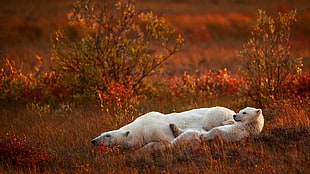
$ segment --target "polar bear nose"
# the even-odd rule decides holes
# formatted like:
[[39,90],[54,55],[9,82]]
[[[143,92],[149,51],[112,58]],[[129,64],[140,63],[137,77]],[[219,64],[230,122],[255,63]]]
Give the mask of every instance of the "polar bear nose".
[[235,114],[234,113],[233,118],[236,118],[237,115]]
[[93,145],[97,145],[96,140],[93,139],[91,142]]

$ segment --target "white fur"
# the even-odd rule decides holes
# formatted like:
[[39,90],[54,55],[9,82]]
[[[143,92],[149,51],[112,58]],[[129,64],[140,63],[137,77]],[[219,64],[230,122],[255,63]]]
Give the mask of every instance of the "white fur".
[[239,113],[234,115],[234,119],[236,122],[232,124],[229,124],[231,122],[229,121],[224,122],[228,124],[230,125],[219,126],[212,129],[208,131],[201,129],[187,129],[178,137],[172,141],[172,144],[179,144],[184,143],[184,141],[192,142],[198,140],[209,140],[217,138],[221,138],[225,141],[239,141],[246,137],[259,135],[263,128],[264,124],[264,118],[261,109],[257,109],[248,107],[239,112]]
[[214,107],[212,108],[207,108],[195,109],[179,113],[172,113],[167,115],[157,112],[151,112],[141,116],[132,122],[120,128],[120,129],[102,133],[101,135],[93,139],[92,143],[96,145],[110,146],[119,145],[123,147],[130,148],[139,148],[152,142],[152,147],[156,142],[168,144],[175,138],[168,124],[174,124],[178,127],[184,129],[192,128],[203,129],[208,130],[214,127],[222,125],[222,122],[229,120],[233,120],[233,115],[236,113],[231,110],[223,107]]

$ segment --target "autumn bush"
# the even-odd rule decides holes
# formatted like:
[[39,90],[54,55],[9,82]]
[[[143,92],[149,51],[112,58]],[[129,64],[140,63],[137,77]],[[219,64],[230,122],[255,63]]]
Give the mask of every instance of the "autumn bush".
[[290,92],[292,96],[296,99],[294,100],[302,104],[310,104],[307,102],[310,102],[310,75],[308,74],[306,75],[305,75],[298,77],[296,81],[291,84],[291,87]]
[[208,99],[216,98],[219,97],[236,95],[238,92],[241,80],[238,79],[231,76],[231,73],[226,69],[215,71],[210,71],[199,73],[192,75],[188,74],[188,72],[184,72],[183,77],[174,77],[167,81],[169,88],[174,96],[179,97],[183,97],[191,95],[197,97],[202,97]]
[[55,71],[61,74],[61,77],[67,89],[73,94],[76,99],[82,98],[93,99],[96,97],[96,91],[107,94],[109,93],[109,87],[115,84],[119,84],[132,89],[135,93],[143,84],[143,80],[156,71],[156,69],[172,55],[179,50],[183,42],[183,38],[176,33],[174,29],[168,26],[164,18],[157,16],[151,12],[137,12],[134,0],[106,1],[78,1],[70,17],[71,23],[80,26],[82,33],[81,39],[76,40],[70,40],[63,31],[58,31],[53,42],[54,55],[53,59],[56,65]]
[[38,56],[38,65],[33,68],[33,73],[25,74],[15,66],[14,60],[4,59],[1,65],[1,84],[0,89],[2,92],[0,98],[4,103],[13,102],[26,104],[30,103],[42,105],[51,105],[55,107],[72,103],[79,105],[87,103],[100,103],[103,109],[110,115],[119,115],[121,110],[123,114],[132,112],[138,102],[138,94],[144,94],[144,79],[157,71],[158,67],[164,63],[168,58],[180,49],[184,41],[181,35],[177,34],[173,28],[168,25],[163,17],[157,16],[150,11],[137,13],[134,0],[106,1],[101,1],[93,0],[91,1],[77,1],[73,10],[69,16],[71,24],[78,27],[81,35],[74,39],[66,35],[64,31],[60,30],[56,32],[53,41],[53,61],[54,65],[50,71],[43,73],[39,70],[42,65],[42,58]]
[[137,107],[139,103],[139,95],[135,94],[133,88],[132,90],[132,86],[126,86],[121,84],[115,83],[114,84],[110,83],[110,85],[107,90],[105,94],[101,90],[97,90],[97,93],[99,97],[100,101],[101,110],[106,114],[107,120],[110,120],[112,124],[116,127],[118,127],[134,120],[135,116],[136,114],[137,116]]
[[[14,61],[7,58],[0,61],[2,65],[0,72],[0,89],[1,93],[0,98],[1,102],[3,105],[25,104],[30,103],[43,104],[54,105],[54,106],[65,103],[70,101],[71,95],[64,85],[56,72],[51,71],[41,74],[37,74],[35,70],[34,73],[25,74],[20,71],[16,66]],[[37,66],[41,66],[39,62]],[[37,68],[35,66],[34,70]]]
[[21,98],[23,89],[26,84],[25,83],[25,79],[26,77],[20,72],[16,69],[14,61],[11,61],[7,59],[2,59],[0,65],[2,65],[0,74],[1,80],[1,99],[3,103],[12,102],[10,101],[15,100]]
[[1,137],[0,142],[0,163],[4,166],[14,166],[20,169],[24,170],[31,169],[35,170],[40,171],[44,170],[44,166],[54,160],[54,156],[46,150],[47,142],[40,143],[34,144],[30,144],[27,140],[26,134],[21,136],[15,134],[14,126],[11,131],[5,134],[5,137]]
[[244,66],[245,76],[247,84],[243,90],[244,92],[241,96],[247,96],[256,106],[265,107],[273,103],[279,103],[284,102],[290,99],[294,99],[294,97],[290,98],[290,90],[295,87],[291,83],[297,81],[301,74],[302,62],[301,58],[294,58],[290,53],[292,45],[292,41],[290,38],[292,24],[296,21],[296,11],[292,11],[285,13],[280,12],[275,16],[268,16],[265,11],[259,9],[257,19],[253,27],[250,38],[241,51],[241,57],[245,62]]

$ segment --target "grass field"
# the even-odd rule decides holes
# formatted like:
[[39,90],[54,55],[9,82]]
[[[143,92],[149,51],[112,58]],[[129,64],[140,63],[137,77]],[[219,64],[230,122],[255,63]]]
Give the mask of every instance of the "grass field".
[[[262,133],[259,137],[245,139],[241,142],[231,143],[216,141],[209,141],[190,148],[170,149],[148,153],[139,152],[128,150],[122,150],[117,148],[97,149],[91,146],[90,140],[101,132],[117,128],[106,122],[105,115],[96,108],[78,109],[67,111],[40,112],[34,109],[18,108],[13,113],[12,108],[1,109],[1,127],[2,153],[10,153],[10,157],[1,155],[1,166],[0,171],[6,173],[16,172],[25,173],[63,173],[176,173],[299,173],[308,173],[310,169],[310,148],[309,144],[310,138],[310,122],[308,110],[293,105],[289,107],[266,110],[264,112],[266,123]],[[177,108],[195,108],[185,103],[169,103]],[[143,107],[161,111],[165,107],[153,108],[157,105],[149,104]],[[224,102],[217,101],[218,105],[228,105]],[[201,105],[208,106],[208,103],[200,102]],[[9,157],[12,160],[4,160]],[[11,143],[5,144],[6,140]]]
[[[171,91],[164,91],[153,89],[154,97],[140,100],[135,106],[131,115],[124,115],[119,122],[101,109],[98,103],[76,103],[64,108],[55,109],[49,104],[38,104],[34,102],[14,105],[4,103],[0,105],[0,173],[305,173],[310,173],[310,117],[309,100],[302,101],[284,101],[279,105],[271,105],[262,109],[265,117],[265,126],[260,136],[245,139],[241,142],[229,143],[216,140],[202,143],[192,147],[185,147],[152,152],[140,152],[117,148],[96,148],[91,145],[90,140],[105,131],[116,129],[123,125],[128,123],[138,116],[151,111],[157,111],[165,113],[177,112],[200,107],[225,106],[236,111],[245,108],[250,101],[240,101],[235,94],[231,94],[208,97],[192,92],[180,97],[170,94]],[[304,72],[309,74],[310,68],[310,1],[306,0],[288,1],[270,1],[238,0],[230,1],[212,0],[208,1],[204,0],[156,0],[137,0],[137,8],[142,10],[151,9],[157,14],[164,16],[171,25],[184,36],[186,42],[181,51],[171,57],[163,66],[161,74],[153,78],[164,82],[174,82],[173,78],[182,79],[183,72],[187,71],[192,74],[211,70],[215,71],[226,68],[231,72],[231,77],[238,77],[242,62],[238,54],[249,37],[251,29],[251,25],[255,20],[257,9],[261,8],[270,13],[298,8],[298,22],[293,25],[292,37],[294,44],[291,56],[298,57],[303,57]],[[15,60],[18,68],[25,73],[32,72],[36,62],[35,56],[43,56],[43,71],[47,71],[51,63],[51,38],[57,29],[63,28],[73,37],[78,37],[78,33],[75,27],[68,24],[67,15],[70,11],[74,0],[34,0],[30,3],[26,0],[13,0],[6,2],[0,1],[0,58],[8,57]],[[305,93],[304,97],[309,99],[309,86],[304,86]]]

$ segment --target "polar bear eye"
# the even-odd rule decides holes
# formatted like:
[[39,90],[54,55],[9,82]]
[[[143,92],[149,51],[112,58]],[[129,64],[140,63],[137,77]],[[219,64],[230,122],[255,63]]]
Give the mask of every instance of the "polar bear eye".
[[245,115],[247,113],[245,112],[241,113]]
[[112,136],[108,134],[109,135],[107,135],[104,137],[110,138]]

